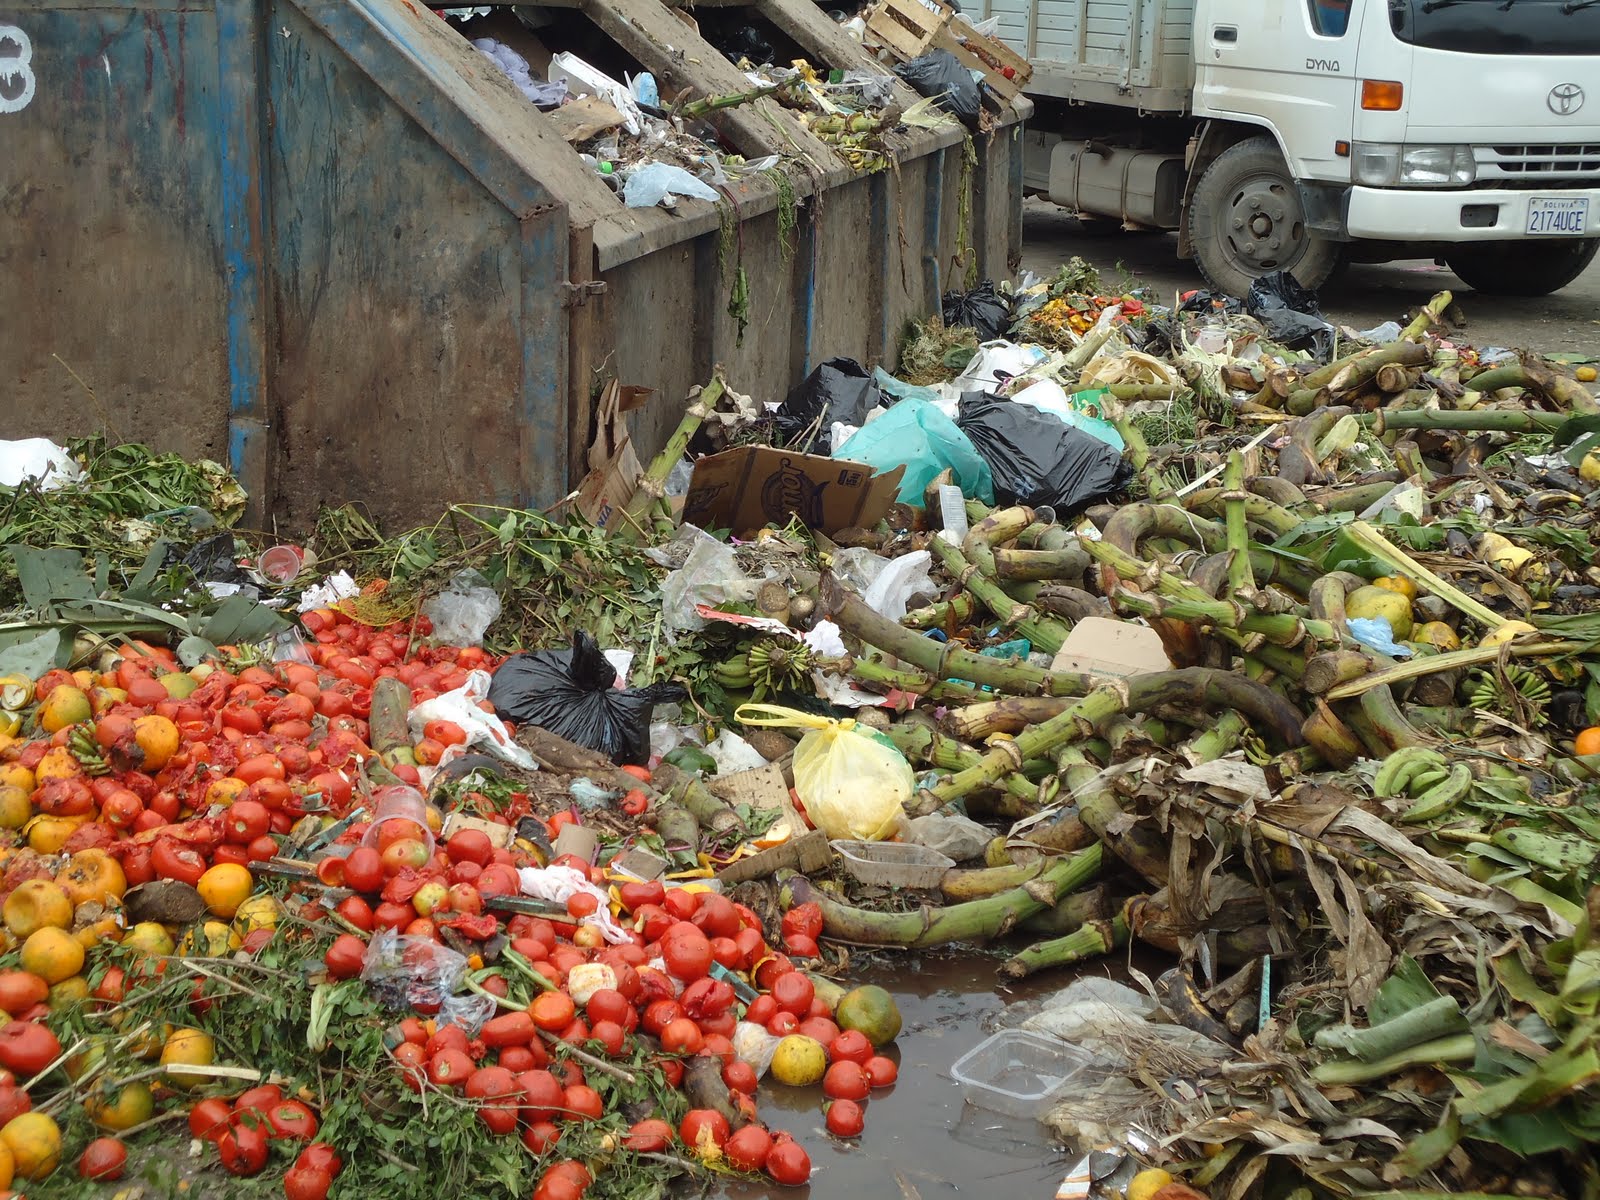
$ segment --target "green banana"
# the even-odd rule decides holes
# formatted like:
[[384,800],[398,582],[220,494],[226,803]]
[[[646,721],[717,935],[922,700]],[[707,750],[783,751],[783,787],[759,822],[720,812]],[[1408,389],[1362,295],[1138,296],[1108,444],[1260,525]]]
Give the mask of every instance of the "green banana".
[[91,725],[86,722],[72,727],[68,737],[67,749],[77,761],[84,772],[92,777],[107,775],[111,770],[104,751],[97,741]]
[[1466,764],[1457,764],[1451,768],[1445,781],[1430,788],[1417,796],[1416,803],[1399,817],[1402,822],[1411,823],[1430,820],[1440,816],[1452,808],[1470,792],[1473,781],[1472,769]]
[[1386,798],[1409,793],[1410,780],[1425,771],[1449,770],[1449,763],[1441,753],[1426,747],[1408,746],[1394,751],[1384,759],[1374,779],[1374,794]]
[[747,655],[740,655],[725,662],[715,664],[712,669],[712,675],[723,688],[746,688],[752,686],[753,678]]

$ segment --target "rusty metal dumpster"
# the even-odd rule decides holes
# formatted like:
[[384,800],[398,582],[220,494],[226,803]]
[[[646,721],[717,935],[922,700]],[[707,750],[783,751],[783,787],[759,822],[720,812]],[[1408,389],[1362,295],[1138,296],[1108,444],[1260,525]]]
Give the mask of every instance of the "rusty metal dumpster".
[[[255,519],[304,529],[320,502],[363,501],[380,520],[417,520],[451,499],[542,505],[561,499],[579,478],[597,384],[608,376],[658,389],[661,398],[632,418],[642,452],[660,445],[687,389],[721,363],[738,388],[774,400],[815,363],[840,354],[891,365],[900,328],[968,274],[1003,275],[1020,252],[1021,110],[1007,110],[969,152],[958,129],[901,133],[896,169],[862,174],[768,99],[726,112],[720,131],[749,158],[782,152],[802,159],[792,254],[779,246],[780,188],[755,174],[732,186],[728,205],[686,200],[674,211],[628,208],[491,63],[434,13],[412,0],[0,0],[0,406],[8,436],[74,436],[96,431],[229,462],[253,495]],[[661,0],[576,0],[539,10],[555,39],[570,21],[659,79],[714,94],[745,83],[734,66]],[[810,0],[758,0],[740,10],[778,30],[818,66],[868,66],[864,52]],[[740,337],[718,253],[734,237],[750,283],[748,327]]]

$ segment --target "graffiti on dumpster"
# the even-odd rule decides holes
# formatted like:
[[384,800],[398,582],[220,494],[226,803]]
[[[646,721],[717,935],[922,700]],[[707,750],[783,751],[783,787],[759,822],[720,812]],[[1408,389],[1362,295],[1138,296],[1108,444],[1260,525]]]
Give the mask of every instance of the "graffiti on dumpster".
[[28,106],[35,94],[35,77],[32,66],[32,51],[31,42],[26,33],[16,26],[0,25],[0,115],[19,112]]

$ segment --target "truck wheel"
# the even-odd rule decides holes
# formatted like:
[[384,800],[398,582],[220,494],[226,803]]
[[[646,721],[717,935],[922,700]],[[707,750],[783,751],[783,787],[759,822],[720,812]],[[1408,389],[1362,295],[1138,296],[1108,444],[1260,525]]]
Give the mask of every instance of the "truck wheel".
[[1600,250],[1600,239],[1574,239],[1555,242],[1516,241],[1464,244],[1451,251],[1445,260],[1450,269],[1477,292],[1515,296],[1540,296],[1560,290],[1578,278],[1591,264]]
[[1289,271],[1304,288],[1316,289],[1329,279],[1340,264],[1343,248],[1340,243],[1314,236],[1307,230],[1299,193],[1273,140],[1259,136],[1232,145],[1205,169],[1193,195],[1188,225],[1197,265],[1213,289],[1239,298],[1246,295],[1254,279],[1278,270]]

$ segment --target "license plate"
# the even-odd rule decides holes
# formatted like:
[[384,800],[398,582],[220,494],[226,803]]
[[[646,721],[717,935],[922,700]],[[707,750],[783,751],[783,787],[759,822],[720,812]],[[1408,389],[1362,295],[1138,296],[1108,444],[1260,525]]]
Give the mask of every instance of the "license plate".
[[1529,202],[1526,232],[1531,235],[1581,236],[1585,233],[1588,210],[1588,198],[1556,197],[1532,197]]

